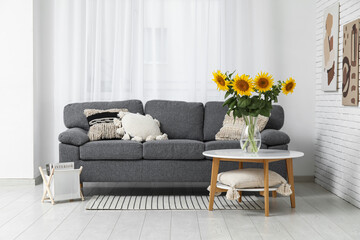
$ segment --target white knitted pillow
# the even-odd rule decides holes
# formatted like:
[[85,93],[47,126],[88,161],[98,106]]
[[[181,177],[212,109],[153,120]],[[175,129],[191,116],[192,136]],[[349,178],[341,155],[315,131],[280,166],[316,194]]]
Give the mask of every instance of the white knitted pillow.
[[[236,118],[235,123],[233,116],[232,112],[231,111],[230,115],[225,115],[223,123],[223,126],[215,136],[216,141],[217,140],[240,140],[240,135],[241,137],[242,130],[245,124],[245,121],[241,118]],[[262,131],[265,127],[269,119],[270,118],[259,115],[258,119],[257,124],[259,128],[259,131]]]
[[[233,200],[238,199],[240,196],[236,189],[243,188],[264,188],[264,170],[255,168],[247,168],[245,169],[240,169],[219,173],[217,177],[217,182],[221,183],[230,187],[226,195],[228,199]],[[269,170],[269,187],[272,187],[280,185],[277,189],[277,193],[287,196],[291,195],[292,192],[290,186],[284,178],[277,173],[273,171]]]
[[149,115],[144,115],[126,112],[120,112],[118,115],[121,120],[119,121],[115,121],[115,125],[119,127],[116,133],[123,134],[123,140],[132,140],[140,142],[144,141],[159,140],[164,140],[168,139],[167,135],[161,133],[160,128],[160,124],[158,120],[154,119]]

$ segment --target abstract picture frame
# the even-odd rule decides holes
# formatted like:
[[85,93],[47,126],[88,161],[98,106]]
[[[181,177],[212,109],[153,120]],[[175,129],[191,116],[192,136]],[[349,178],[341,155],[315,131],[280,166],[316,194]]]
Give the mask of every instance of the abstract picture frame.
[[339,3],[335,3],[324,10],[323,26],[323,47],[322,70],[322,91],[338,91],[338,70],[337,72],[338,64],[338,51],[339,29]]
[[343,61],[342,70],[342,104],[345,106],[358,106],[359,98],[359,76],[360,78],[359,69],[359,60],[360,28],[360,19],[357,19],[343,26],[343,54],[342,63]]

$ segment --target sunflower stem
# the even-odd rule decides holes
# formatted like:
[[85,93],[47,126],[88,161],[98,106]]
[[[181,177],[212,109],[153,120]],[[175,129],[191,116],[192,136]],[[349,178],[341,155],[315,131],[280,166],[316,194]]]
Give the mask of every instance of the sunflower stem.
[[257,144],[255,140],[256,117],[248,116],[243,116],[244,120],[247,127],[247,138],[244,144],[243,145],[242,150],[244,150],[248,149],[250,151],[248,152],[253,152],[253,153],[258,151]]

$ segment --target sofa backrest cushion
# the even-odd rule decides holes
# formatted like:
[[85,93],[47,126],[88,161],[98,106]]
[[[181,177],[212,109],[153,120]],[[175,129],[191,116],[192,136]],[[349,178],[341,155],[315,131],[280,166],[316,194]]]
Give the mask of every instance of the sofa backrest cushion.
[[103,109],[101,110],[116,108],[126,108],[130,112],[144,114],[143,107],[143,103],[139,100],[128,100],[124,101],[100,102],[92,102],[74,103],[66,105],[64,109],[64,122],[66,127],[69,128],[78,127],[88,131],[89,125],[87,120],[84,114],[84,109]]
[[160,122],[160,128],[162,132],[167,134],[170,139],[182,139],[203,140],[203,128],[204,108],[202,103],[192,102],[175,101],[159,100],[150,100],[145,105],[145,114],[149,114]]
[[284,109],[279,105],[273,105],[273,107],[271,111],[271,115],[265,129],[274,129],[279,130],[283,127],[284,123]]
[[227,106],[223,107],[223,102],[207,102],[205,105],[204,126],[204,140],[207,141],[215,140],[215,136],[219,131],[223,124],[224,118],[227,111]]
[[[219,131],[223,124],[224,118],[227,111],[227,106],[223,107],[223,102],[218,101],[216,102],[208,102],[205,104],[204,127],[204,141],[210,141],[215,140],[215,136]],[[272,112],[271,110],[271,115],[265,129],[277,129],[277,130],[281,129],[284,123],[284,112],[283,108],[279,105],[273,105]]]

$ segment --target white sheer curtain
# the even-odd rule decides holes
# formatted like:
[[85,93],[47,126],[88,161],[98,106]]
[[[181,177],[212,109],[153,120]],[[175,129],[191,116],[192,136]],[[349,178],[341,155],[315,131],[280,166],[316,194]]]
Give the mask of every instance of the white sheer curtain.
[[[261,29],[267,29],[272,13],[265,14],[263,1],[210,0],[55,0],[55,89],[60,103],[71,101],[115,100],[135,98],[146,101],[153,98],[195,101],[203,101],[222,98],[211,81],[211,72],[216,69],[227,70],[237,69],[241,71],[251,72],[257,48],[261,52],[261,44],[269,46],[270,36],[265,36],[254,39]],[[254,28],[253,22],[261,22],[261,18],[265,20],[261,28]],[[257,43],[256,49],[253,42]]]
[[273,71],[276,66],[276,44],[276,35],[273,30],[276,26],[276,6],[272,5],[274,1],[259,0],[110,0],[54,0],[54,95],[55,113],[54,118],[56,135],[63,130],[62,113],[64,105],[72,102],[106,100],[140,99],[144,102],[151,99],[162,99],[206,102],[210,100],[223,100],[223,93],[218,92],[215,85],[211,80],[213,71],[217,69],[231,71],[236,69],[241,73],[253,74],[260,70]]

